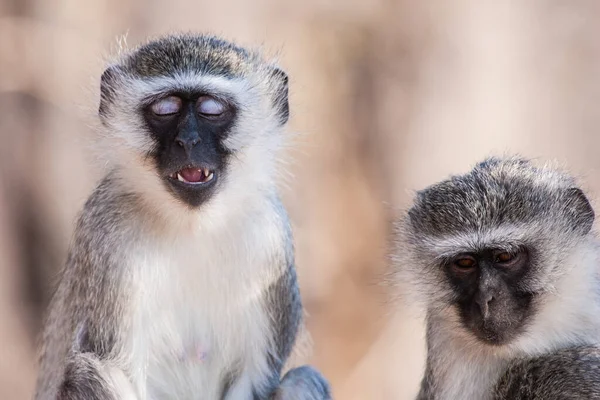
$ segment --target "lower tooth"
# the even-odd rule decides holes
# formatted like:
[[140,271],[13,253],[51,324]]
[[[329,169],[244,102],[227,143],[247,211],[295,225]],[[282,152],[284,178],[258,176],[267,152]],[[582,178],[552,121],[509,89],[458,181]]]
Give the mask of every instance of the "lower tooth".
[[213,174],[211,171],[210,174],[207,176],[206,181],[208,181],[212,180],[213,176]]
[[185,180],[181,175],[180,173],[177,173],[177,179],[182,182],[185,182]]

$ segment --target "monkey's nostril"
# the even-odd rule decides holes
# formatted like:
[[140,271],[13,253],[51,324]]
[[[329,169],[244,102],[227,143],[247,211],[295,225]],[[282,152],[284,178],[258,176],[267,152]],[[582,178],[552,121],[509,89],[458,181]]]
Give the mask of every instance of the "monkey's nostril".
[[190,149],[200,142],[200,138],[188,139],[186,139],[176,138],[175,141],[179,146],[184,148],[186,149],[190,148]]
[[176,137],[175,142],[188,153],[200,142],[200,139],[183,139],[177,138]]
[[481,313],[482,318],[485,319],[488,317],[489,311],[489,305],[494,302],[494,298],[491,294],[487,294],[485,295],[478,295],[475,299],[476,304],[479,306],[479,309]]
[[480,311],[483,318],[484,319],[486,319],[488,315],[489,311],[488,304],[486,303],[482,303],[484,304],[480,304]]

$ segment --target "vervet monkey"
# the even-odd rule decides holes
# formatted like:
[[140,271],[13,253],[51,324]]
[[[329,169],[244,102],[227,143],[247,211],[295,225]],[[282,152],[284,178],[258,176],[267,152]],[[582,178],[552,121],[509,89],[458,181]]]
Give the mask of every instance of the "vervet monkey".
[[151,399],[330,399],[328,383],[315,369],[306,366],[295,369],[280,377],[302,323],[302,308],[294,264],[294,248],[289,219],[276,189],[277,152],[285,136],[282,130],[288,119],[288,77],[282,69],[264,60],[259,54],[210,35],[177,34],[154,39],[121,56],[102,73],[99,112],[101,140],[97,143],[109,165],[108,172],[86,203],[77,223],[68,259],[49,310],[43,337],[43,351],[36,398],[40,400],[61,399]]
[[452,177],[418,192],[414,203],[406,215],[397,225],[398,242],[394,257],[396,282],[419,300],[426,310],[427,365],[418,400],[554,399],[600,399],[600,254],[597,237],[592,231],[594,212],[585,194],[570,175],[550,166],[537,166],[529,160],[516,157],[486,159],[466,174]]

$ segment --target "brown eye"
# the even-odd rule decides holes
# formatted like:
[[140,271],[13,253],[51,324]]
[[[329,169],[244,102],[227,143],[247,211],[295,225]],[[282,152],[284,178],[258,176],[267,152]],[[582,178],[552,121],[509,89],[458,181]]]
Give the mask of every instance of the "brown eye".
[[518,249],[520,250],[509,252],[511,251],[498,251],[494,253],[493,257],[493,261],[500,266],[514,268],[520,268],[526,266],[528,262],[528,251],[524,248]]
[[515,259],[515,254],[512,254],[508,252],[502,252],[495,255],[495,262],[498,263],[502,264],[509,263]]
[[211,97],[201,97],[197,103],[197,109],[199,113],[208,116],[219,116],[226,111],[226,105],[219,101]]
[[453,264],[457,269],[462,270],[468,270],[472,269],[477,266],[476,265],[476,260],[472,257],[468,256],[464,256],[455,260]]
[[157,101],[151,105],[151,109],[153,113],[159,116],[165,116],[177,114],[181,110],[182,104],[181,99],[175,96],[171,96]]

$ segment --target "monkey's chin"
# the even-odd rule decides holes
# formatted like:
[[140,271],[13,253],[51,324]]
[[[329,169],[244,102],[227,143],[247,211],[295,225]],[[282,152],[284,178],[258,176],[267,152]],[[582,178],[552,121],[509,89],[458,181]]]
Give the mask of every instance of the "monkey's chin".
[[490,346],[501,346],[509,344],[516,336],[516,332],[511,332],[504,330],[496,330],[486,329],[482,327],[472,327],[468,330],[475,336],[478,341]]
[[205,203],[211,198],[215,191],[219,175],[216,171],[211,171],[209,174],[197,181],[188,181],[178,173],[175,174],[175,178],[173,175],[169,175],[164,178],[165,184],[170,192],[176,199],[193,208],[198,207]]

